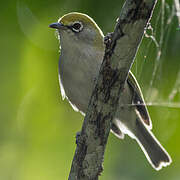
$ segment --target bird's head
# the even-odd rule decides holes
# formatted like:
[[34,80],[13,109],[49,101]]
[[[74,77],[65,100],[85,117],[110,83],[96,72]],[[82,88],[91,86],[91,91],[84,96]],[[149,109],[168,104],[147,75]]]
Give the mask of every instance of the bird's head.
[[49,27],[57,29],[59,33],[61,42],[62,41],[66,41],[66,43],[73,43],[74,45],[74,42],[80,45],[81,44],[87,43],[96,47],[102,47],[103,42],[103,38],[104,36],[101,30],[92,18],[85,14],[74,12],[66,14],[59,19],[57,23],[53,23],[49,25]]

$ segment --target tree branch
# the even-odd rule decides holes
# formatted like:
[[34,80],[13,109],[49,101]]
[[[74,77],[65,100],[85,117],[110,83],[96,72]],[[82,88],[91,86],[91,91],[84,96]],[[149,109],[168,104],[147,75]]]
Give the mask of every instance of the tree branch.
[[118,106],[119,98],[121,98],[121,93],[123,89],[127,76],[135,57],[138,48],[144,33],[144,30],[149,20],[150,20],[153,9],[156,3],[156,0],[126,0],[126,1],[122,9],[114,31],[111,35],[107,40],[106,45],[105,55],[100,70],[97,82],[93,91],[92,94],[87,111],[82,128],[81,134],[78,140],[77,146],[70,173],[69,180],[97,180],[99,176],[103,170],[102,166],[105,149],[111,126],[111,122]]

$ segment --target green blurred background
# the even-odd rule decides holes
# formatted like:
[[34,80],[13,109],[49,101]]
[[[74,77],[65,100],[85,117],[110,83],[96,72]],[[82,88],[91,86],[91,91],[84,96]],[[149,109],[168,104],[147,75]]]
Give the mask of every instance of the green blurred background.
[[[0,131],[0,180],[59,180],[67,179],[75,149],[75,135],[81,128],[83,118],[80,113],[74,112],[67,101],[62,101],[59,88],[58,79],[58,70],[59,44],[55,31],[47,27],[50,23],[56,22],[58,18],[68,12],[75,11],[86,13],[95,19],[105,34],[112,31],[117,17],[124,1],[115,0],[110,2],[105,0],[54,0],[40,1],[24,0],[20,1],[12,0],[1,1],[0,12],[0,47],[1,51],[0,60],[0,80],[1,84],[0,89],[0,118],[1,122]],[[174,16],[173,5],[173,1],[170,0],[163,3],[165,1],[159,1],[156,7],[151,23],[153,30],[150,28],[146,31],[149,38],[145,37],[138,52],[137,57],[132,69],[138,80],[142,88],[153,123],[153,131],[157,137],[172,157],[173,163],[168,167],[157,172],[150,166],[141,150],[138,146],[135,141],[126,136],[124,141],[120,141],[111,134],[107,146],[104,161],[104,171],[100,179],[105,180],[145,180],[175,180],[180,178],[180,145],[179,141],[180,133],[180,75],[179,71],[180,63],[180,40],[177,17]],[[160,58],[157,56],[161,54]]]

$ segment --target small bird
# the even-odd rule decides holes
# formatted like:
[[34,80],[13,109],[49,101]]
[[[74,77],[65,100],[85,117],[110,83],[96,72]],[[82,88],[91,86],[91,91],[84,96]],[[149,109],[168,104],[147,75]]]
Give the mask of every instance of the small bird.
[[[83,115],[86,111],[93,88],[94,82],[98,74],[104,55],[105,49],[103,32],[101,30],[92,18],[85,14],[74,12],[63,15],[56,23],[49,24],[49,27],[57,29],[58,31],[60,42],[59,76],[60,88],[63,99],[67,99],[74,109],[83,113]],[[125,134],[128,134],[131,138],[135,139],[140,146],[147,159],[154,169],[159,170],[164,166],[164,167],[170,164],[172,160],[166,151],[151,132],[152,126],[151,120],[140,88],[135,78],[131,72],[129,72],[128,78],[124,86],[124,89],[122,93],[122,97],[119,102],[119,106],[112,122],[111,130],[118,138],[123,139]]]

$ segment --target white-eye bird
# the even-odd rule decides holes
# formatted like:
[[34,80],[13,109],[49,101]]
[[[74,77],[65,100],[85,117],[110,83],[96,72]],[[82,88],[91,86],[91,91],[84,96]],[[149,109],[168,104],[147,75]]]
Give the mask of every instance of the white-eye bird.
[[[60,47],[59,76],[61,93],[63,98],[67,98],[73,108],[82,112],[85,113],[87,108],[90,97],[93,89],[94,81],[98,74],[103,58],[105,50],[104,41],[104,36],[101,30],[91,17],[87,15],[75,12],[67,14],[60,18],[57,23],[54,23],[49,26],[58,30],[60,42]],[[124,87],[117,111],[114,119],[112,123],[111,131],[119,138],[124,138],[124,134],[128,134],[131,138],[135,139],[140,146],[146,157],[154,169],[158,170],[165,166],[169,165],[171,162],[171,158],[155,137],[151,131],[152,127],[151,121],[139,86],[135,78],[130,71],[129,75]]]

